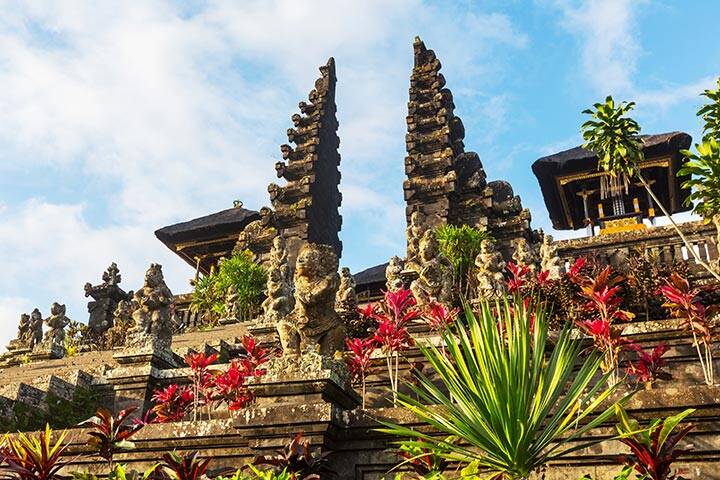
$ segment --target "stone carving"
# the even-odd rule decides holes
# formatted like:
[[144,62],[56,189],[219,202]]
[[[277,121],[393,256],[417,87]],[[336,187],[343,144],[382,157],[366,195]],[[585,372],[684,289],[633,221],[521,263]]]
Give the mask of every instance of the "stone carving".
[[11,340],[7,346],[7,349],[12,352],[19,350],[30,350],[32,345],[32,333],[30,319],[30,315],[23,313],[20,317],[16,338]]
[[227,290],[224,301],[225,321],[234,321],[238,320],[241,316],[241,309],[239,303],[239,297],[236,285],[230,285]]
[[270,251],[268,277],[266,287],[266,299],[262,302],[263,316],[263,323],[268,324],[276,325],[293,310],[292,286],[290,282],[290,271],[284,237],[278,234],[273,240],[273,245]]
[[353,276],[348,267],[343,267],[340,272],[340,281],[338,290],[336,297],[335,308],[343,323],[349,335],[358,334],[358,330],[362,330],[366,327],[363,322],[360,322],[360,316],[357,311],[358,304],[356,292],[356,284]]
[[517,265],[529,266],[531,273],[535,273],[537,269],[538,259],[529,242],[525,238],[521,238],[516,241],[514,253],[512,258]]
[[55,302],[51,305],[50,312],[50,316],[45,320],[45,324],[48,328],[48,330],[45,334],[42,345],[43,349],[50,350],[58,349],[64,351],[65,349],[65,327],[70,323],[70,319],[65,315],[66,311],[65,305]]
[[120,347],[125,345],[129,331],[132,327],[133,323],[132,314],[135,309],[137,309],[137,304],[131,300],[121,300],[117,305],[113,313],[113,325],[105,334],[105,346],[108,348]]
[[40,310],[36,308],[31,312],[30,319],[31,338],[30,347],[34,348],[40,344],[43,340],[43,319]]
[[127,345],[141,349],[150,348],[154,350],[169,350],[172,342],[172,309],[174,305],[174,297],[164,280],[161,265],[152,263],[146,273],[143,287],[133,294],[133,310],[132,314],[133,324],[130,330]]
[[397,256],[392,256],[385,271],[386,277],[386,287],[388,291],[394,292],[400,289],[405,285],[402,277],[402,273],[405,267],[403,260]]
[[504,273],[506,265],[500,252],[498,252],[493,241],[486,239],[481,244],[481,250],[475,259],[477,286],[477,298],[487,300],[492,300],[504,296],[505,290],[505,286]]
[[553,280],[561,278],[561,261],[558,255],[558,248],[553,242],[553,236],[546,234],[543,237],[542,243],[540,247],[540,255],[541,263],[540,267],[541,271],[548,271],[549,273],[548,278]]
[[420,241],[427,228],[425,221],[425,217],[418,209],[410,215],[410,223],[406,229],[407,245],[407,250],[405,264],[406,268],[413,270],[417,270],[419,267],[418,263],[419,247]]
[[448,305],[452,301],[453,267],[450,261],[440,253],[439,244],[434,231],[431,229],[426,231],[420,241],[418,262],[421,267],[418,273],[418,278],[413,281],[410,287],[418,304],[422,306],[434,301]]
[[336,295],[339,285],[338,260],[332,247],[326,245],[307,243],[300,249],[296,263],[294,276],[295,294],[295,306],[291,314],[281,321],[277,328],[285,355],[299,356],[302,352],[316,350],[321,356],[333,356],[335,352],[342,349],[345,336],[345,330],[341,320],[334,308]]
[[118,285],[121,281],[121,277],[117,265],[114,261],[102,275],[102,283],[96,286],[86,283],[84,287],[86,297],[90,297],[94,300],[89,302],[87,307],[90,315],[88,323],[88,328],[90,333],[95,339],[99,339],[103,334],[113,326],[113,316],[118,303],[131,297],[132,292],[128,293],[124,292]]

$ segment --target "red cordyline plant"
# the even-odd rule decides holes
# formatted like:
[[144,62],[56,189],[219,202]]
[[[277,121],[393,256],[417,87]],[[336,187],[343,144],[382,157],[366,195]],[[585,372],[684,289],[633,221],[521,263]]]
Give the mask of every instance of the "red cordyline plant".
[[152,400],[155,404],[149,412],[152,416],[149,416],[151,423],[165,423],[179,421],[183,420],[192,410],[194,402],[194,397],[192,387],[185,385],[172,384],[162,389],[156,390],[152,396]]
[[95,415],[87,420],[79,424],[80,427],[90,428],[88,435],[92,438],[88,441],[88,445],[94,448],[99,456],[107,461],[109,466],[109,471],[114,471],[113,458],[116,453],[134,448],[134,444],[129,439],[139,431],[145,424],[141,422],[133,421],[130,416],[138,407],[131,407],[120,411],[115,417],[110,411],[103,408],[98,409]]
[[459,308],[449,308],[441,303],[431,302],[422,312],[422,319],[425,320],[432,330],[439,331],[443,331],[448,327],[454,323],[459,312]]
[[639,383],[645,383],[646,387],[650,387],[655,380],[669,380],[673,377],[662,369],[666,366],[666,362],[662,357],[669,349],[668,345],[661,343],[652,349],[650,353],[645,352],[639,345],[633,344],[628,347],[637,353],[637,362],[630,362],[627,370],[629,375],[634,376]]
[[362,391],[362,408],[365,409],[366,405],[366,380],[367,376],[373,373],[372,353],[377,349],[377,344],[373,336],[365,339],[353,338],[346,338],[345,341],[348,352],[346,352],[345,360],[351,375],[352,380],[356,382],[360,380]]
[[202,459],[199,458],[199,452],[195,451],[181,455],[175,452],[169,452],[163,455],[163,463],[160,465],[172,480],[198,480],[208,477],[204,477],[211,459],[210,458]]
[[0,448],[0,464],[5,464],[2,469],[4,478],[15,478],[19,480],[47,480],[63,478],[58,472],[66,465],[60,459],[70,444],[65,443],[66,431],[62,431],[53,442],[53,433],[48,423],[45,430],[35,435],[29,435],[19,432],[11,436],[6,436]]
[[529,266],[516,264],[510,260],[507,265],[507,269],[510,273],[510,277],[507,283],[508,292],[511,294],[517,294],[522,293],[524,287],[528,285],[528,275],[530,272]]
[[387,291],[384,295],[384,301],[377,305],[368,306],[359,310],[360,314],[372,318],[379,323],[372,338],[381,350],[385,356],[392,393],[393,405],[397,400],[397,394],[399,379],[399,373],[400,353],[415,344],[407,329],[408,323],[419,318],[421,313],[410,290],[406,289],[399,289],[395,291]]
[[672,316],[681,320],[684,327],[689,330],[692,334],[703,372],[705,381],[709,385],[714,384],[714,376],[712,346],[715,334],[712,323],[704,306],[700,303],[698,296],[700,289],[690,287],[689,281],[674,271],[665,285],[659,288],[666,301],[662,306],[667,308]]
[[617,415],[619,421],[616,427],[620,437],[619,441],[630,447],[632,454],[619,457],[621,461],[635,470],[643,479],[654,480],[682,480],[671,469],[672,463],[685,451],[677,448],[678,443],[693,429],[692,425],[683,426],[679,431],[672,433],[684,419],[696,410],[688,409],[676,415],[661,419],[652,420],[648,428],[642,428],[637,421],[629,417],[622,407],[616,406]]
[[619,364],[619,355],[631,343],[622,337],[624,328],[613,324],[617,321],[627,321],[633,318],[633,314],[621,309],[622,298],[619,296],[620,288],[617,284],[623,280],[622,276],[614,274],[611,266],[607,266],[598,274],[594,278],[573,273],[575,280],[579,285],[581,290],[580,295],[587,300],[585,308],[592,316],[591,320],[577,321],[577,326],[593,339],[594,345],[604,354],[603,371],[610,374],[610,380],[613,384],[617,383],[617,371]]
[[216,362],[219,356],[217,353],[209,355],[203,352],[201,353],[190,353],[185,356],[185,362],[191,370],[190,378],[193,390],[193,420],[197,421],[199,407],[203,405],[209,405],[210,400],[209,395],[214,385],[214,380],[216,373],[208,368],[212,364]]

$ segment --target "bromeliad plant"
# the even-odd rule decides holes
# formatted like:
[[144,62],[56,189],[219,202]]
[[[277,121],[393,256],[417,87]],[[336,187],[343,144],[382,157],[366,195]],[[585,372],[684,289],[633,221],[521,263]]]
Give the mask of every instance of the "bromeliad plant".
[[[566,324],[552,343],[548,339],[547,313],[539,306],[526,306],[522,298],[493,306],[482,302],[476,315],[466,306],[464,321],[441,333],[446,353],[431,344],[419,344],[419,348],[435,372],[436,378],[431,379],[421,374],[419,386],[410,386],[418,399],[401,393],[398,402],[443,436],[437,437],[399,425],[385,423],[380,431],[410,440],[399,442],[413,448],[430,449],[446,460],[475,465],[493,478],[523,479],[552,460],[601,441],[597,439],[586,440],[589,431],[610,418],[614,413],[613,404],[602,410],[600,406],[608,402],[616,387],[607,385],[607,376],[595,377],[602,363],[602,354],[593,350],[583,357],[581,340],[572,337],[570,324]],[[458,438],[458,443],[445,440],[448,436]],[[534,316],[534,329],[529,325]]]
[[622,462],[635,469],[642,479],[653,480],[680,480],[682,479],[671,471],[672,464],[684,451],[677,448],[678,443],[692,430],[693,425],[687,425],[675,431],[681,422],[696,410],[688,409],[676,415],[661,419],[654,419],[647,428],[642,428],[636,420],[630,418],[621,406],[615,406],[618,419],[617,430],[620,436],[619,440],[630,448],[632,453],[621,458]]
[[92,447],[101,458],[108,462],[109,471],[114,471],[113,459],[114,455],[120,452],[132,449],[134,445],[129,439],[134,435],[145,425],[141,422],[134,421],[131,417],[132,413],[137,410],[137,407],[132,407],[120,411],[115,417],[110,411],[103,408],[98,409],[94,416],[79,424],[80,427],[90,428],[88,445]]
[[709,385],[714,384],[714,375],[712,346],[715,336],[713,325],[706,309],[698,299],[699,288],[690,288],[689,281],[674,271],[666,284],[659,289],[667,301],[663,306],[668,309],[672,316],[681,320],[685,329],[691,331],[703,372],[705,381]]

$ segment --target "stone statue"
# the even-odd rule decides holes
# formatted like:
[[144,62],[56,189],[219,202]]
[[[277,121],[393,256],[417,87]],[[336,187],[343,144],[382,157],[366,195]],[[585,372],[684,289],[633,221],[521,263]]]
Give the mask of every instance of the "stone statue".
[[105,332],[105,346],[109,348],[119,347],[125,345],[129,331],[133,324],[132,313],[137,308],[137,304],[131,300],[121,300],[113,313],[113,326]]
[[554,280],[559,279],[561,275],[561,261],[557,253],[558,249],[556,245],[554,245],[552,236],[547,234],[543,236],[541,247],[540,245],[541,271],[548,271],[549,273],[548,278]]
[[40,310],[36,308],[31,312],[30,319],[31,338],[30,347],[34,348],[43,342],[43,319]]
[[410,287],[419,306],[426,305],[434,301],[443,304],[449,304],[452,299],[453,273],[453,266],[447,258],[440,253],[439,244],[434,231],[430,229],[425,232],[420,240],[418,256],[418,261],[422,268],[418,273],[418,278],[413,281]]
[[405,262],[405,268],[418,271],[420,268],[418,260],[419,252],[419,245],[422,237],[427,228],[425,216],[418,209],[411,214],[410,223],[406,229],[407,245],[407,252]]
[[55,302],[51,305],[50,312],[50,316],[45,321],[45,323],[49,329],[45,334],[43,345],[50,349],[52,348],[65,349],[65,327],[70,323],[70,319],[65,315],[66,311],[66,305]]
[[357,298],[355,290],[356,284],[354,279],[348,267],[343,267],[340,272],[340,281],[335,304],[337,310],[347,312],[356,312],[357,306]]
[[23,313],[20,317],[17,334],[16,338],[11,340],[7,346],[8,351],[24,350],[28,350],[31,348],[32,336],[31,324],[30,319],[30,315]]
[[332,357],[336,351],[342,350],[345,336],[345,330],[341,320],[334,308],[336,295],[339,285],[338,260],[331,246],[306,242],[300,249],[296,263],[294,276],[295,294],[295,306],[291,314],[281,321],[277,328],[285,355],[298,356],[307,351],[316,350],[321,356]]
[[394,292],[404,287],[404,282],[402,278],[402,273],[404,269],[404,262],[399,256],[392,256],[385,271],[386,279],[386,287],[388,291]]
[[96,286],[86,283],[84,287],[86,297],[92,297],[93,301],[89,302],[87,306],[90,315],[88,323],[88,327],[91,334],[95,339],[100,339],[105,332],[113,326],[113,318],[118,302],[130,298],[130,295],[122,290],[118,285],[121,281],[121,277],[117,264],[113,262],[102,275],[102,283]]
[[516,243],[513,255],[514,262],[518,265],[528,266],[531,273],[535,273],[537,269],[538,259],[529,242],[524,238],[519,238]]
[[270,252],[268,277],[266,285],[266,298],[261,305],[263,310],[263,323],[276,325],[293,310],[292,286],[290,282],[290,271],[284,237],[278,234],[273,240],[273,245]]
[[225,318],[228,320],[236,320],[240,318],[240,312],[239,297],[236,285],[230,285],[227,290],[224,300],[224,304]]
[[152,263],[146,273],[143,287],[133,295],[134,309],[132,313],[133,325],[129,333],[128,345],[133,347],[158,349],[159,350],[169,350],[172,342],[172,310],[174,306],[174,297],[164,281],[161,265]]
[[504,273],[506,265],[500,252],[497,251],[495,244],[492,240],[487,239],[482,241],[481,245],[481,249],[475,260],[477,285],[477,298],[487,300],[491,300],[503,297],[505,290],[505,286]]

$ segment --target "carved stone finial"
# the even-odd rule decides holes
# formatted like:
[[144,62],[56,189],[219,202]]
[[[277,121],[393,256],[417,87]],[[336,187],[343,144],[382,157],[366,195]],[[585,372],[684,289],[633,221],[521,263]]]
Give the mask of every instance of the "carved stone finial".
[[475,260],[477,284],[477,298],[487,300],[492,300],[504,296],[505,292],[505,283],[503,273],[505,269],[505,263],[500,252],[498,252],[493,241],[486,239],[481,244],[481,249]]
[[129,333],[127,345],[133,347],[137,347],[141,349],[150,348],[154,350],[169,350],[172,342],[172,308],[174,304],[174,297],[164,280],[161,265],[152,263],[146,273],[143,287],[134,293],[132,301],[133,310],[132,315],[133,325]]
[[129,295],[119,287],[121,280],[121,276],[117,265],[114,261],[102,275],[102,283],[96,286],[86,283],[84,287],[86,297],[90,297],[94,300],[89,302],[87,306],[89,314],[88,327],[89,334],[99,343],[106,343],[100,340],[102,337],[113,325],[113,320],[114,312],[119,301],[128,299]]
[[440,253],[439,244],[434,230],[430,229],[423,234],[419,244],[418,261],[420,268],[418,272],[418,278],[413,281],[410,287],[418,304],[422,306],[434,302],[448,304],[452,301],[453,267],[450,261]]
[[335,310],[335,299],[339,285],[338,260],[332,247],[320,244],[306,243],[300,249],[296,263],[294,276],[295,294],[295,306],[291,314],[281,321],[277,328],[285,355],[296,356],[307,350],[315,350],[323,356],[333,356],[335,352],[342,349],[345,336],[345,330],[341,320]]
[[561,260],[558,255],[558,248],[553,242],[553,237],[548,234],[544,234],[541,246],[540,245],[541,271],[548,271],[549,273],[548,278],[553,280],[561,278]]

